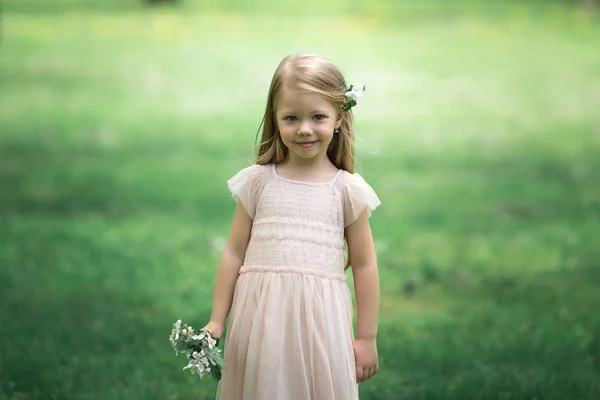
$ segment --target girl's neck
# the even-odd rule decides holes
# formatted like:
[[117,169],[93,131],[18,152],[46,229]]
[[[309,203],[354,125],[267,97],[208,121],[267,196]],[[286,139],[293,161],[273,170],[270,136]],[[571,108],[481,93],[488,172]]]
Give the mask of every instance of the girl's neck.
[[325,181],[338,172],[338,168],[326,157],[323,159],[304,159],[292,157],[289,157],[285,160],[277,165],[277,171],[282,172],[284,176],[292,179],[307,180]]
[[317,157],[309,159],[306,159],[298,157],[288,157],[284,161],[280,163],[280,166],[294,170],[298,172],[304,172],[308,173],[320,171],[327,171],[338,170],[332,162],[331,162],[327,156],[316,159]]

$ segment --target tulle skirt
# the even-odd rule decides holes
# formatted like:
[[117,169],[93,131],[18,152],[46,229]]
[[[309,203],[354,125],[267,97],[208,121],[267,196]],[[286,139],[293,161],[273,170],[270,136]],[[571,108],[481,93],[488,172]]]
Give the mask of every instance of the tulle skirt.
[[219,384],[217,400],[353,400],[358,398],[353,349],[352,306],[350,292],[343,275],[329,275],[322,271],[307,272],[290,270],[242,269],[236,284],[224,351],[225,362],[227,367]]

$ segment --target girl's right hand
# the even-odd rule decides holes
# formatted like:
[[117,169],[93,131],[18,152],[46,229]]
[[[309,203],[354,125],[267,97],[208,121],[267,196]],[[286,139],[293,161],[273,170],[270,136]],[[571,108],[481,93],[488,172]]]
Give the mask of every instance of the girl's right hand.
[[213,321],[211,321],[200,330],[204,330],[208,331],[213,338],[216,339],[220,340],[223,334],[224,328],[224,326],[220,324]]

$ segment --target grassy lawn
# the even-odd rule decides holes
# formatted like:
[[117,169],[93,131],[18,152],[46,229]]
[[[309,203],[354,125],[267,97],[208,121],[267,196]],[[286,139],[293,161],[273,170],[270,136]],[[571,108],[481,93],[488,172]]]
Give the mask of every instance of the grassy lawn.
[[383,203],[371,218],[381,273],[380,373],[361,386],[361,399],[543,400],[600,398],[600,313],[600,293],[600,23],[586,11],[565,3],[459,2],[453,7],[429,0],[416,7],[407,2],[331,1],[322,15],[305,10],[322,6],[317,1],[273,9],[268,1],[257,2],[259,13],[245,14],[240,2],[185,2],[180,10],[143,10],[137,2],[56,1],[52,8],[45,2],[7,0],[4,9],[0,67],[0,399],[213,399],[216,386],[212,381],[199,382],[181,370],[186,360],[175,357],[167,339],[171,325],[178,317],[200,327],[209,317],[214,275],[234,207],[224,181],[252,161],[254,141],[272,73],[282,56],[302,49],[320,53],[340,64],[348,80],[367,83],[366,99],[356,108],[358,171],[374,186]]

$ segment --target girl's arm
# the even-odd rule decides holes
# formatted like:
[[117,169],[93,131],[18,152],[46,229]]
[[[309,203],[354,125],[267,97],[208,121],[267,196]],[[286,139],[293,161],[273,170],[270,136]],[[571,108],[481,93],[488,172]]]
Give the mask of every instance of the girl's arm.
[[218,268],[214,290],[212,310],[210,321],[204,328],[210,331],[212,336],[220,339],[223,333],[226,320],[232,304],[234,287],[238,277],[240,269],[243,263],[252,227],[252,220],[244,208],[242,204],[238,201],[232,223],[229,236],[222,255]]
[[350,262],[352,266],[357,307],[358,323],[354,346],[357,370],[357,378],[359,382],[368,379],[378,371],[378,360],[376,342],[379,307],[379,279],[376,256],[372,235],[366,208],[356,221],[346,228],[346,238],[348,245]]

